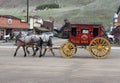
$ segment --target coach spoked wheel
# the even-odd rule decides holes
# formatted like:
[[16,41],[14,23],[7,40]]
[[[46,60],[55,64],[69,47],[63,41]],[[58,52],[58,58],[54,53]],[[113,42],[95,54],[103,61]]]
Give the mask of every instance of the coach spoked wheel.
[[111,48],[110,43],[107,39],[100,37],[98,37],[94,39],[90,42],[89,49],[89,50],[93,57],[97,58],[101,58],[99,59],[104,58],[105,58],[109,55]]
[[62,44],[60,48],[60,51],[63,57],[68,58],[70,58],[76,53],[77,49],[75,45],[70,42],[65,42],[67,43]]

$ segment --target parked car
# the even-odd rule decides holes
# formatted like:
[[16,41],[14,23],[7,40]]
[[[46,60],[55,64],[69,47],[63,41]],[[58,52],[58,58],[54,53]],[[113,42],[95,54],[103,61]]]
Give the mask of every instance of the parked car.
[[9,35],[4,35],[3,38],[5,41],[5,42],[9,42],[7,41],[10,40],[10,35],[8,34]]
[[45,34],[46,34],[51,37],[54,37],[54,33],[52,32],[43,32],[42,35]]

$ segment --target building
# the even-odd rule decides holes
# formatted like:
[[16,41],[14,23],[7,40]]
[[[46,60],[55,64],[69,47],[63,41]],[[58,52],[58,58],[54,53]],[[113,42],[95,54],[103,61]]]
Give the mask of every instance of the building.
[[35,33],[39,33],[47,31],[53,31],[53,26],[54,28],[53,24],[54,26],[54,22],[50,20],[44,20],[42,19],[38,16],[30,16],[30,29],[32,29]]
[[[43,20],[38,18],[40,17],[38,16],[31,16],[29,17],[30,21],[30,29],[34,29],[36,27],[41,27],[42,23],[43,25]],[[39,22],[39,23],[38,24],[38,22]]]
[[120,14],[115,13],[113,19],[113,25],[115,26],[119,26],[120,24]]
[[113,26],[114,28],[118,26],[120,26],[120,6],[119,6],[113,17]]
[[14,16],[8,15],[0,15],[0,38],[1,40],[4,35],[13,34],[14,31],[24,31],[29,29],[29,24],[26,22],[20,21],[22,20]]

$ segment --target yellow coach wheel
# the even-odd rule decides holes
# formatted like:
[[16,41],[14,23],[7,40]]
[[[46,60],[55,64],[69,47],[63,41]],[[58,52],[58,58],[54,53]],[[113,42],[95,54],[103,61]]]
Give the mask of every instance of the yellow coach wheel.
[[63,57],[67,58],[71,58],[76,52],[77,49],[75,45],[69,42],[65,42],[67,43],[62,44],[60,48],[60,51]]
[[105,58],[109,55],[111,48],[110,43],[107,39],[100,37],[96,37],[98,38],[93,39],[90,44],[89,46],[89,50],[93,57],[98,58]]

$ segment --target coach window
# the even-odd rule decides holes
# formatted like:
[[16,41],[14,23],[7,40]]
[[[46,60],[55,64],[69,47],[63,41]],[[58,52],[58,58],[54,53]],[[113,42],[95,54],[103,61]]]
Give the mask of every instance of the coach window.
[[76,37],[76,27],[73,27],[71,31],[72,36]]
[[82,34],[88,34],[89,33],[88,29],[82,29]]

